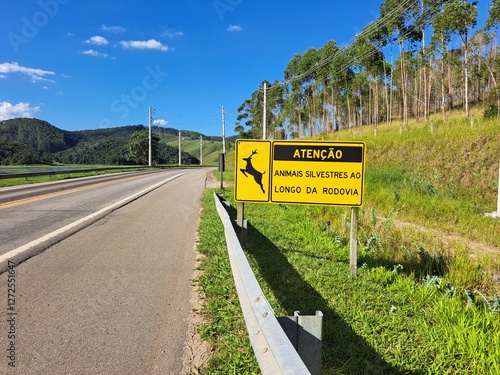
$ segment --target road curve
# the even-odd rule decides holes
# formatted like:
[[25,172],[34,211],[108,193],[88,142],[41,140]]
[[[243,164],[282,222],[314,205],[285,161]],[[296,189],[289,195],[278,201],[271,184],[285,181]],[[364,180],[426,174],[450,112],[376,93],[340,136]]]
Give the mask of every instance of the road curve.
[[[23,263],[12,265],[11,269],[0,275],[0,307],[3,311],[0,327],[0,345],[3,353],[0,357],[0,374],[180,374],[190,309],[191,281],[195,259],[195,241],[200,209],[199,202],[205,183],[206,170],[193,170],[136,199]],[[8,357],[13,353],[14,363]]]

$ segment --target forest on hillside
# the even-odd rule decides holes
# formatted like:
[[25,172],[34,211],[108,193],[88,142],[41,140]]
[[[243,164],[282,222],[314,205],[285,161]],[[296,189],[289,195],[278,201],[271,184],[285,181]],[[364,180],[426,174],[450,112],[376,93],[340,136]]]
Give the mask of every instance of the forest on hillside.
[[328,135],[340,129],[370,125],[376,128],[379,123],[397,120],[406,126],[410,118],[428,122],[430,114],[439,114],[445,122],[451,109],[461,108],[468,117],[471,104],[484,106],[484,117],[498,117],[500,104],[500,92],[497,81],[499,63],[496,30],[500,24],[500,0],[490,0],[488,18],[484,25],[477,25],[478,1],[456,0],[386,0],[380,5],[378,18],[359,32],[347,46],[340,47],[331,39],[321,49],[312,48],[291,58],[283,72],[284,81],[264,82],[239,108],[235,131],[243,137],[261,138],[263,129],[264,102],[266,114],[266,136],[274,139],[312,137],[320,133]]
[[[43,120],[28,118],[17,118],[0,121],[0,165],[45,164],[57,163],[70,164],[90,164],[113,165],[148,164],[148,157],[144,158],[142,148],[149,152],[149,140],[147,127],[140,125],[132,125],[119,127],[78,131],[68,131],[62,130]],[[153,163],[158,164],[177,164],[179,157],[179,149],[160,141],[159,133],[177,134],[178,130],[153,127]],[[183,164],[200,164],[199,159],[182,150],[181,159]],[[198,139],[201,134],[192,132],[189,136]],[[141,142],[136,142],[138,137]]]

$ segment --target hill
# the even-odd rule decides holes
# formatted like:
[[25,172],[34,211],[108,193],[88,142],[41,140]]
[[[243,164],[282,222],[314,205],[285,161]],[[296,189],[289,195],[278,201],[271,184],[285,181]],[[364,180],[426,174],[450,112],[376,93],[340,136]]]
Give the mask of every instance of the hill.
[[[61,163],[68,164],[93,164],[118,165],[133,164],[129,157],[128,146],[133,133],[147,128],[142,124],[110,128],[76,131],[68,131],[62,130],[45,121],[31,118],[17,118],[8,120],[0,121],[0,165]],[[201,135],[204,140],[204,165],[214,165],[217,160],[217,154],[222,148],[222,137],[208,137],[200,133],[189,131],[182,131],[183,136],[182,151],[182,164],[199,164],[199,139]],[[153,127],[153,132],[160,134],[160,158],[168,164],[178,164],[178,129]]]
[[[222,152],[222,141],[221,137],[203,137],[202,152],[203,152],[202,159],[203,165],[216,165],[218,161],[218,154]],[[181,131],[181,146],[182,150],[200,159],[200,133],[195,133],[189,134]],[[168,145],[178,149],[178,144],[179,140],[178,135],[178,130],[176,134],[164,133],[160,132],[160,136],[163,142]],[[230,152],[233,148],[234,140],[232,141],[226,139],[226,152]]]

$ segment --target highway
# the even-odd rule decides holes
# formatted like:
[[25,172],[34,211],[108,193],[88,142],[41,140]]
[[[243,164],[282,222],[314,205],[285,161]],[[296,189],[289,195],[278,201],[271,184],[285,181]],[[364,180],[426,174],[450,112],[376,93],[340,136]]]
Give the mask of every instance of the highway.
[[[181,370],[192,296],[191,280],[194,274],[196,233],[200,209],[199,200],[204,189],[207,170],[197,169],[123,174],[119,176],[83,179],[24,187],[0,189],[0,254],[5,270],[0,276],[0,348],[0,374],[180,374]],[[20,252],[31,252],[33,256],[23,262]],[[51,235],[68,227],[70,235]],[[56,243],[40,241],[40,238],[56,238]],[[49,247],[41,252],[40,247],[48,243]]]

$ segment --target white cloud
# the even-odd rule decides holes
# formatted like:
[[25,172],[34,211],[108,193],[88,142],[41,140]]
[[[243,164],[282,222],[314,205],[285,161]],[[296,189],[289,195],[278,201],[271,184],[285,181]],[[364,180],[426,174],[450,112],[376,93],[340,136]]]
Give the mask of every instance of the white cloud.
[[227,31],[232,32],[239,32],[243,31],[243,28],[239,25],[234,25],[230,24],[227,30]]
[[109,44],[108,40],[105,38],[101,36],[92,36],[91,38],[85,41],[85,43],[97,45],[105,45]]
[[110,59],[114,60],[116,58],[107,54],[99,52],[92,49],[88,49],[90,50],[83,51],[82,54],[97,57],[101,57],[106,59]]
[[46,75],[54,75],[54,72],[33,68],[29,68],[21,66],[18,63],[14,62],[12,63],[4,63],[0,64],[0,73],[4,73],[8,74],[11,73],[19,73],[28,75],[30,77],[32,82],[46,81],[51,82],[55,82],[43,77]]
[[176,31],[166,30],[162,35],[163,37],[172,38],[179,38],[184,36],[184,33],[181,31]]
[[40,111],[40,107],[31,107],[29,103],[25,102],[21,102],[17,104],[13,105],[11,103],[5,102],[0,102],[0,120],[5,120],[13,118],[22,117],[34,117],[34,114]]
[[120,44],[121,44],[123,48],[127,49],[154,50],[167,51],[168,47],[164,45],[160,42],[155,40],[156,39],[149,39],[151,40],[143,41],[121,41]]
[[161,119],[157,119],[153,120],[153,125],[155,125],[164,126],[168,124],[168,121]]
[[5,78],[7,78],[7,76],[2,74],[0,74],[0,79]]
[[123,27],[117,26],[107,26],[103,24],[103,25],[100,26],[100,30],[105,31],[107,31],[115,33],[123,33],[127,31],[127,29]]

